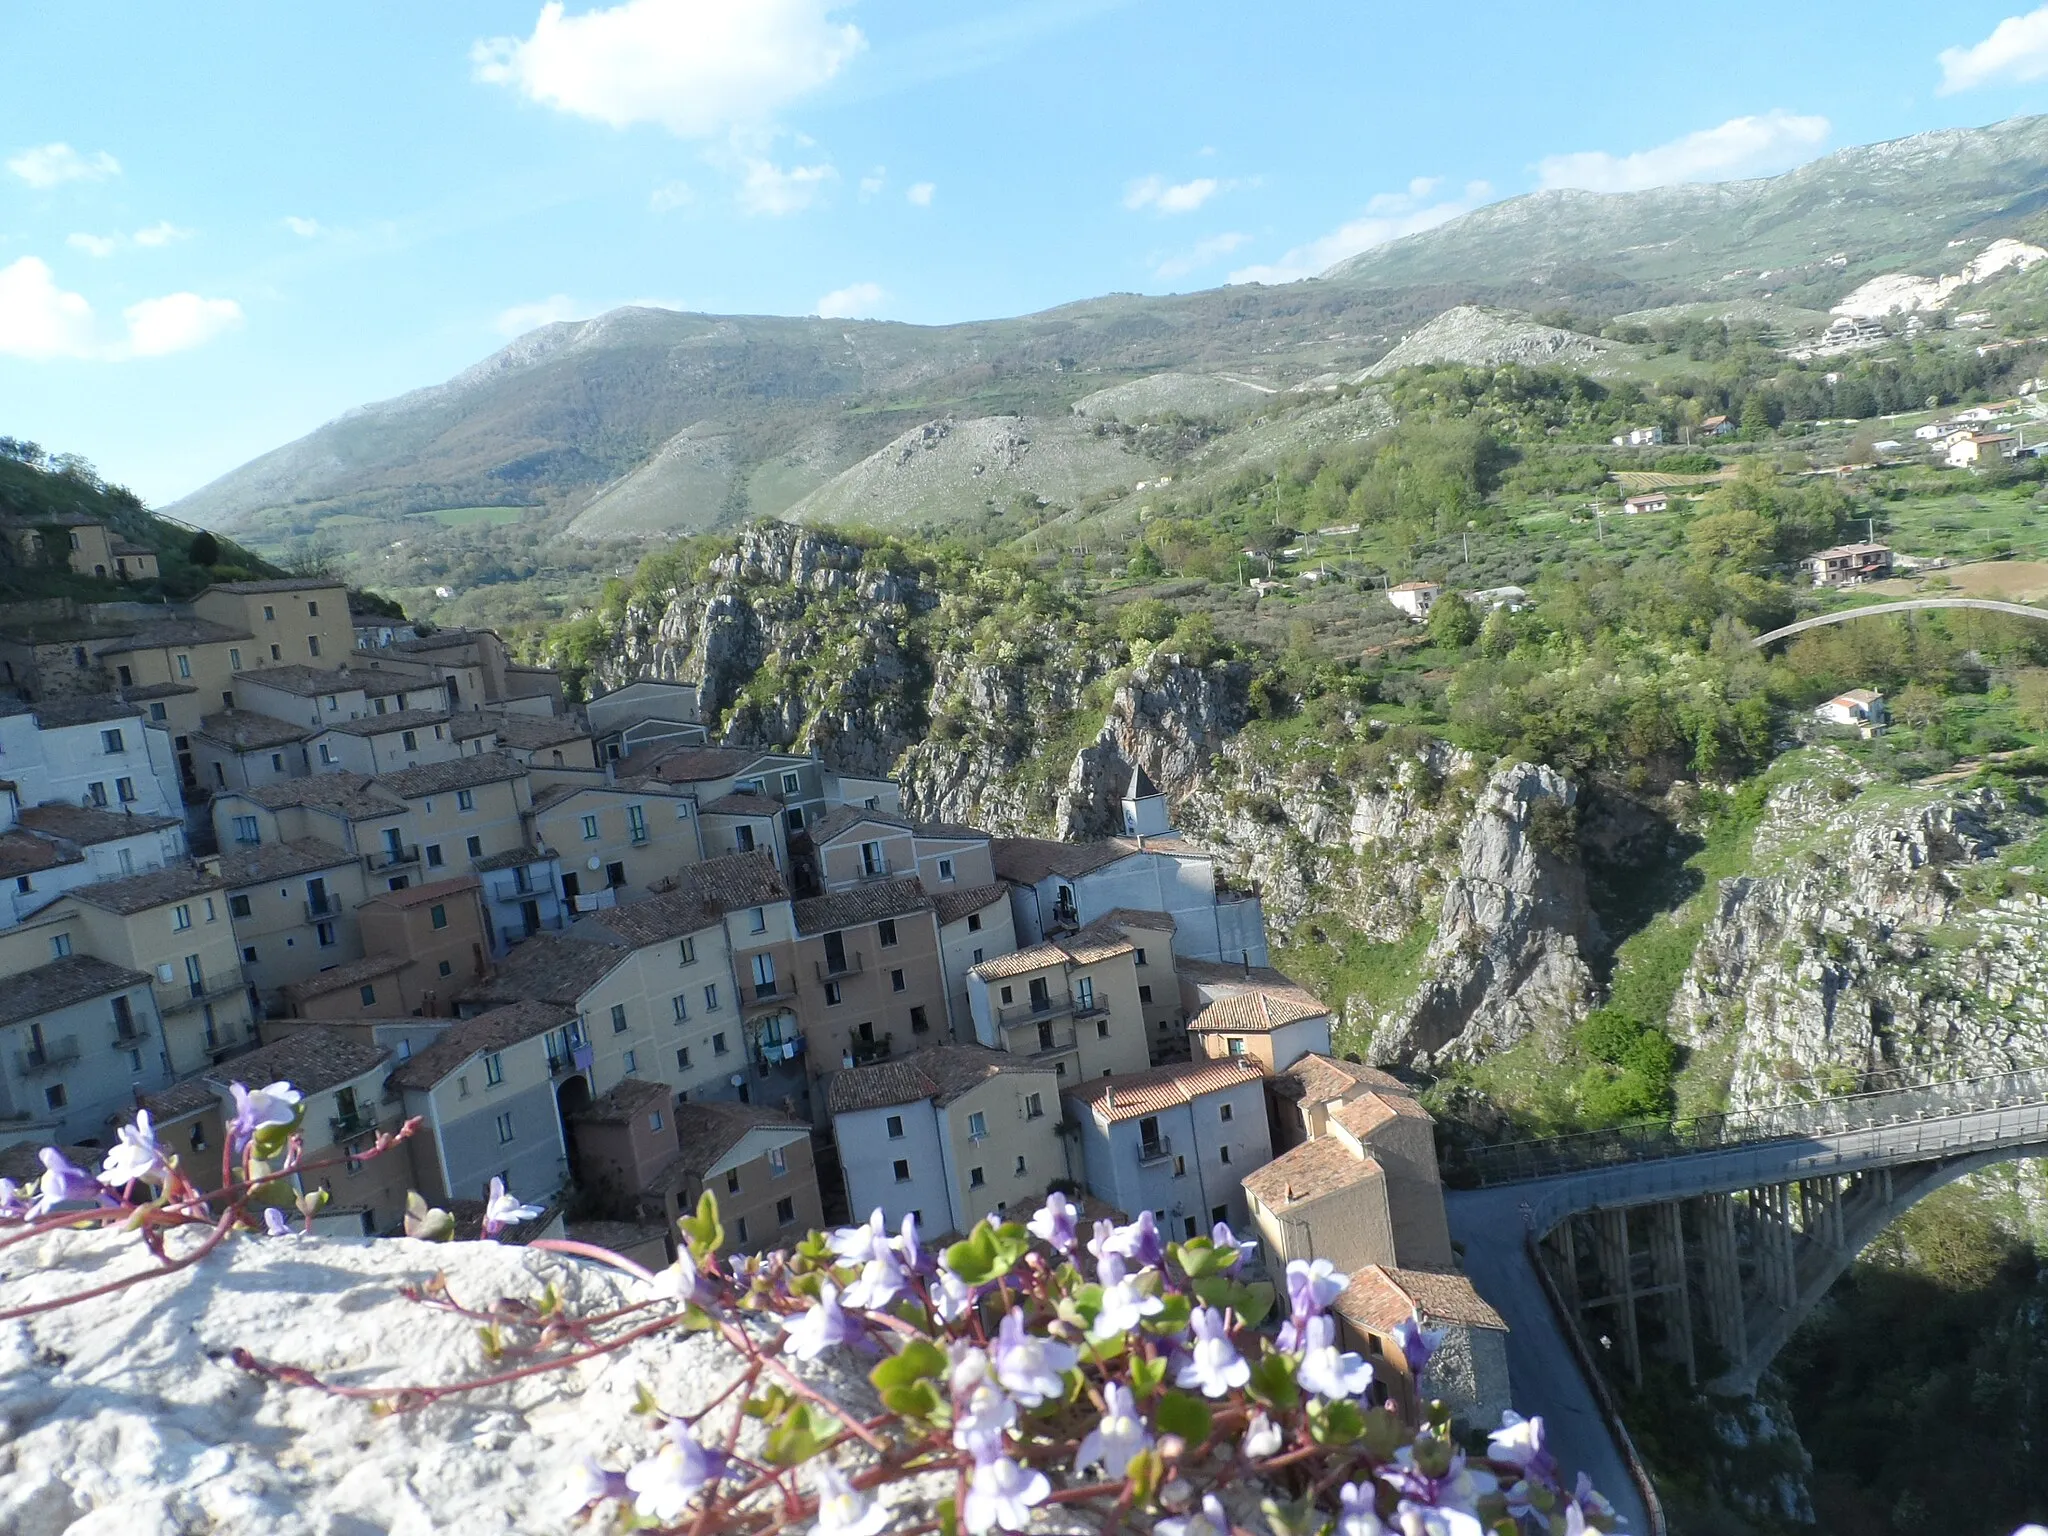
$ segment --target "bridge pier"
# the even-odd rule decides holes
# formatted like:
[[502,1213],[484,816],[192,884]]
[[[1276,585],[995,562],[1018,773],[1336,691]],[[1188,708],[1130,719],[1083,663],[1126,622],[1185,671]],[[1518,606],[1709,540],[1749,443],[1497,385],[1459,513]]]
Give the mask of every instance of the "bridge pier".
[[1651,1252],[1654,1282],[1662,1301],[1666,1353],[1684,1368],[1689,1385],[1697,1380],[1692,1327],[1689,1278],[1685,1246],[1683,1208],[1679,1202],[1665,1202],[1652,1210]]
[[1702,1246],[1702,1288],[1706,1329],[1711,1340],[1730,1362],[1740,1362],[1746,1353],[1747,1334],[1734,1198],[1727,1194],[1708,1194],[1699,1199]]

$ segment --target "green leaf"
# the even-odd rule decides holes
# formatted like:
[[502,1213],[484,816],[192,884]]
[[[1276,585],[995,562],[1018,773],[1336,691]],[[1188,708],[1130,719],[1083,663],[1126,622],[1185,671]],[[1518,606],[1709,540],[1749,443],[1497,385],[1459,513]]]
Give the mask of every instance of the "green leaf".
[[718,1202],[712,1191],[704,1190],[693,1215],[679,1218],[677,1225],[695,1258],[702,1259],[716,1253],[723,1245],[725,1233],[719,1216]]
[[949,1496],[938,1503],[936,1511],[937,1522],[942,1536],[959,1536],[960,1526],[955,1499]]
[[484,1355],[487,1360],[495,1362],[503,1357],[503,1339],[501,1331],[496,1323],[481,1326],[478,1330]]
[[654,1415],[660,1412],[658,1402],[651,1390],[644,1382],[636,1383],[635,1400],[630,1411],[638,1415]]
[[1176,1293],[1163,1298],[1163,1310],[1144,1320],[1144,1327],[1151,1332],[1162,1335],[1170,1335],[1185,1331],[1189,1325],[1192,1308],[1190,1301],[1185,1295]]
[[1237,1290],[1237,1284],[1226,1275],[1208,1275],[1192,1281],[1191,1290],[1204,1305],[1215,1308],[1223,1308],[1232,1304]]
[[1294,1363],[1284,1355],[1268,1352],[1253,1362],[1247,1389],[1254,1400],[1266,1406],[1281,1409],[1291,1409],[1299,1402],[1299,1392],[1294,1379]]
[[948,1373],[949,1363],[946,1353],[928,1340],[917,1339],[912,1341],[901,1351],[878,1364],[870,1373],[870,1379],[878,1390],[910,1385],[922,1380],[942,1378]]
[[990,1234],[990,1248],[994,1262],[994,1273],[997,1278],[1007,1274],[1025,1257],[1030,1245],[1030,1237],[1026,1227],[1017,1223],[1006,1223],[993,1229]]
[[1213,1421],[1212,1412],[1199,1399],[1177,1391],[1168,1391],[1162,1396],[1154,1418],[1161,1432],[1180,1436],[1193,1449],[1207,1440]]
[[1308,1416],[1312,1436],[1320,1443],[1327,1445],[1345,1445],[1355,1443],[1362,1435],[1365,1427],[1363,1416],[1355,1403],[1347,1400],[1333,1402],[1319,1399],[1310,1405]]
[[1299,1498],[1283,1503],[1269,1497],[1261,1501],[1261,1508],[1273,1536],[1315,1536],[1326,1528],[1325,1518],[1315,1506],[1312,1495],[1306,1494]]
[[1168,1251],[1191,1281],[1221,1274],[1235,1264],[1237,1256],[1234,1250],[1219,1250],[1209,1238],[1195,1238],[1174,1246]]
[[945,1401],[931,1382],[919,1381],[911,1384],[883,1389],[879,1395],[885,1406],[905,1420],[921,1422],[928,1422],[937,1418]]
[[1275,1287],[1269,1282],[1260,1281],[1249,1283],[1235,1282],[1230,1304],[1235,1309],[1246,1328],[1255,1328],[1271,1313],[1276,1297]]
[[943,1261],[952,1272],[967,1284],[977,1286],[990,1282],[998,1274],[995,1244],[985,1221],[977,1225],[969,1237],[946,1249]]
[[1148,1447],[1130,1460],[1126,1474],[1132,1493],[1133,1503],[1142,1507],[1152,1500],[1164,1477],[1164,1461],[1155,1448]]
[[415,1191],[408,1193],[404,1225],[405,1236],[432,1241],[447,1241],[452,1239],[454,1232],[454,1220],[447,1211],[430,1207],[422,1196]]
[[1139,1402],[1149,1402],[1160,1390],[1164,1381],[1167,1364],[1165,1357],[1144,1358],[1135,1356],[1130,1365],[1130,1384]]
[[780,1421],[770,1428],[765,1449],[766,1459],[777,1465],[795,1466],[809,1460],[822,1450],[832,1431],[828,1423],[820,1423],[810,1404],[796,1401],[786,1409]]

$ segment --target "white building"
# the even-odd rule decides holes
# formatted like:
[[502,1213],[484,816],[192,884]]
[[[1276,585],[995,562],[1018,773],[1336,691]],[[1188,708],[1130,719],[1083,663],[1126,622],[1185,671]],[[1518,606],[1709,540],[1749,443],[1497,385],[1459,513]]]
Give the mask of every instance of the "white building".
[[1425,621],[1441,594],[1441,587],[1436,583],[1424,581],[1409,581],[1388,588],[1388,601],[1415,622]]
[[1884,724],[1888,718],[1883,694],[1866,689],[1855,689],[1831,699],[1815,709],[1815,715],[1826,723],[1866,727]]
[[1633,447],[1658,445],[1664,441],[1663,429],[1659,426],[1650,426],[1632,429],[1611,439],[1612,445]]
[[0,994],[0,1121],[10,1132],[60,1144],[111,1142],[110,1125],[132,1117],[137,1094],[166,1086],[171,1081],[150,976],[90,955],[74,953],[12,976]]
[[13,782],[21,805],[57,803],[133,812],[137,815],[179,814],[178,777],[168,733],[145,722],[141,705],[124,702],[110,695],[53,698],[32,704],[0,701],[0,778]]
[[1972,467],[1981,462],[1994,461],[2009,454],[2016,441],[2011,433],[1972,433],[1958,436],[1947,443],[1945,457],[1949,467]]
[[1068,1088],[1063,1096],[1072,1121],[1078,1125],[1088,1193],[1129,1215],[1149,1209],[1168,1238],[1183,1239],[1205,1234],[1219,1220],[1243,1230],[1249,1217],[1241,1179],[1272,1158],[1262,1067],[1242,1058],[1188,1062],[1141,1073],[1091,1080]]

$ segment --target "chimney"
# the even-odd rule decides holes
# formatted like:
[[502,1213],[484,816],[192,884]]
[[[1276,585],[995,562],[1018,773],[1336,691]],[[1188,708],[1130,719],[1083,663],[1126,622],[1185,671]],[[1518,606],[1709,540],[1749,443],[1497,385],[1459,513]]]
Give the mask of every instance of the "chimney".
[[1243,974],[1248,978],[1251,971],[1248,948],[1241,951],[1241,957],[1243,970]]
[[1106,1088],[1105,1095],[1105,1107],[1113,1111],[1115,1107],[1114,1092],[1113,1085]]

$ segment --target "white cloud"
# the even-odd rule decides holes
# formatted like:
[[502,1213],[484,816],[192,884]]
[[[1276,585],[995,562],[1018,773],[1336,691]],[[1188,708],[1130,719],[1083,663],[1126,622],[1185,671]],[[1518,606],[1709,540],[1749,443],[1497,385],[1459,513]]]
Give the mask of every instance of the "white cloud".
[[243,321],[241,306],[231,300],[204,298],[192,292],[181,292],[140,302],[123,310],[129,331],[128,354],[135,356],[158,356],[199,346]]
[[919,207],[929,207],[934,200],[936,189],[935,183],[926,181],[916,183],[908,188],[905,195],[907,200],[912,204]]
[[155,224],[136,231],[131,238],[138,245],[147,248],[156,248],[191,237],[193,231],[178,227],[168,221],[160,221]]
[[688,183],[680,180],[671,180],[656,187],[649,196],[650,209],[656,213],[670,212],[688,205],[694,201],[694,191]]
[[301,238],[312,239],[324,233],[324,228],[317,219],[293,215],[284,217],[281,222],[288,231]]
[[807,209],[838,173],[832,165],[793,166],[785,169],[766,159],[747,157],[741,161],[744,168],[738,198],[742,210],[750,214],[784,216]]
[[1378,194],[1370,199],[1362,216],[1303,246],[1288,251],[1275,262],[1238,269],[1230,274],[1230,282],[1279,284],[1314,276],[1350,257],[1397,239],[1441,225],[1481,204],[1493,195],[1493,188],[1485,181],[1468,182],[1459,196],[1438,196],[1441,178],[1418,177],[1404,191]]
[[7,169],[20,180],[37,189],[48,189],[74,180],[99,181],[120,174],[119,162],[105,150],[84,156],[66,143],[56,142],[21,151],[6,161]]
[[1252,236],[1239,232],[1226,232],[1199,240],[1189,250],[1163,258],[1154,267],[1155,275],[1164,278],[1176,278],[1200,269],[1248,244]]
[[477,79],[509,86],[538,103],[617,127],[654,122],[683,137],[713,137],[735,124],[758,122],[830,81],[866,44],[857,26],[832,22],[829,14],[845,7],[837,0],[634,0],[570,17],[558,0],[548,0],[529,38],[502,37],[481,41],[471,51]]
[[1129,183],[1123,201],[1127,209],[1138,210],[1150,208],[1161,214],[1178,214],[1196,211],[1228,184],[1214,178],[1198,178],[1184,183],[1170,184],[1158,175],[1151,175]]
[[886,185],[886,167],[877,166],[867,175],[861,178],[858,184],[859,193],[863,200],[873,197],[882,192]]
[[497,314],[493,327],[502,334],[515,336],[549,324],[583,317],[583,309],[566,294],[556,294],[540,301],[512,306]]
[[112,255],[119,246],[119,238],[111,236],[98,236],[86,233],[73,233],[67,237],[67,245],[95,258],[104,258]]
[[1618,156],[1600,150],[1548,156],[1537,167],[1540,185],[1545,188],[1567,187],[1601,192],[1623,192],[1684,183],[1726,180],[1780,172],[1806,161],[1826,140],[1832,128],[1826,117],[1794,115],[1777,108],[1763,114],[1739,117],[1646,150]]
[[0,271],[0,353],[35,360],[70,358],[109,361],[159,356],[201,345],[242,321],[244,313],[235,301],[182,292],[140,301],[122,311],[128,330],[124,341],[103,344],[97,340],[94,312],[83,295],[60,289],[48,265],[36,257],[23,257]]
[[2026,14],[2003,19],[1984,40],[1970,47],[1950,47],[1937,56],[1944,75],[1937,92],[1948,94],[1994,83],[2029,83],[2048,77],[2048,5]]
[[877,309],[888,298],[885,290],[873,282],[861,282],[827,293],[817,300],[815,313],[822,318],[873,318]]
[[80,294],[60,290],[48,265],[36,257],[24,256],[0,271],[0,354],[36,360],[89,356],[92,351],[93,318],[89,302]]

